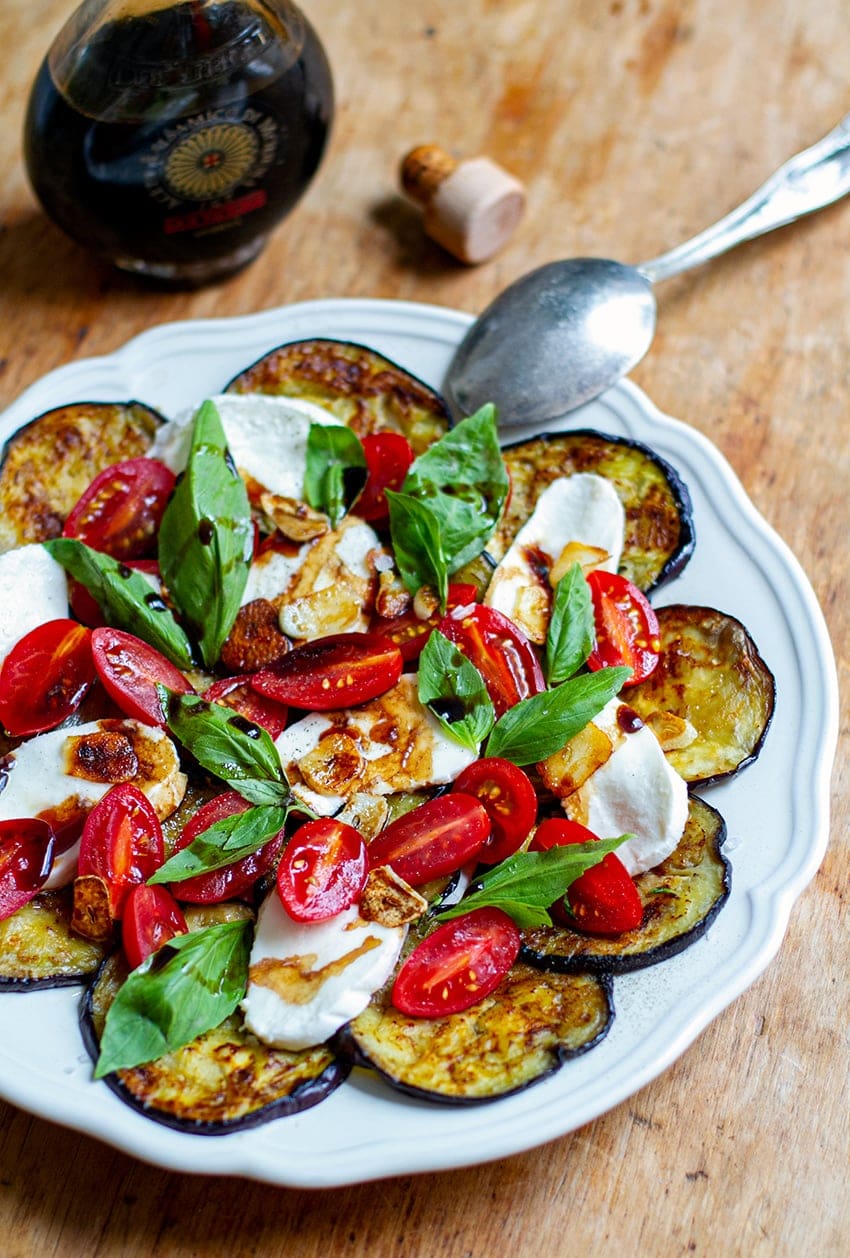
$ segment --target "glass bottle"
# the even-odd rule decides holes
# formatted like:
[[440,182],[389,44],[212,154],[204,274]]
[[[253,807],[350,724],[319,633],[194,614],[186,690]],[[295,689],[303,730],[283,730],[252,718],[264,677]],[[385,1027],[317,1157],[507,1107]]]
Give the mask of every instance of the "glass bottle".
[[67,22],[47,54],[33,85],[25,123],[24,152],[31,183],[46,212],[67,234],[121,268],[175,284],[196,285],[221,278],[250,262],[261,250],[271,229],[290,211],[310,183],[323,154],[333,114],[333,82],[324,49],[305,16],[287,0],[86,0]]

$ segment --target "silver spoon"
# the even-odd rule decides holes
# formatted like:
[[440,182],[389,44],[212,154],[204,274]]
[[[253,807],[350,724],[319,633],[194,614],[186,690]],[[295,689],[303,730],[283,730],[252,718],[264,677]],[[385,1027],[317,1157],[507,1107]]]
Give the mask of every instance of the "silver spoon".
[[744,203],[688,242],[636,267],[601,258],[580,258],[549,263],[520,278],[494,299],[465,334],[444,380],[449,403],[456,414],[467,415],[490,400],[498,406],[500,427],[516,427],[554,419],[598,395],[637,365],[652,343],[657,309],[652,284],[702,263],[744,242],[832,203],[850,191],[850,113],[828,135],[784,164]]

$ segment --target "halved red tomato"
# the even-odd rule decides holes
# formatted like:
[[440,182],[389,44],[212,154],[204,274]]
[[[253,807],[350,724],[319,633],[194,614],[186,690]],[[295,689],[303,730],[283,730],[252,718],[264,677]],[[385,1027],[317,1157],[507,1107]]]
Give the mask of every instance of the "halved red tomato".
[[608,666],[626,665],[632,669],[632,675],[623,685],[628,686],[639,683],[651,674],[657,665],[660,651],[659,625],[654,611],[643,593],[623,576],[597,569],[587,576],[593,602],[596,638],[595,646],[587,662],[592,671]]
[[482,804],[470,795],[451,792],[430,800],[393,821],[370,843],[368,850],[370,867],[388,865],[411,886],[420,886],[430,880],[459,870],[480,851],[490,834],[490,820]]
[[[285,839],[282,831],[272,836],[258,851],[225,867],[196,875],[189,879],[171,884],[172,893],[179,901],[196,904],[208,904],[249,896],[257,880],[272,871]],[[206,802],[184,827],[175,845],[177,851],[184,849],[200,834],[216,822],[234,814],[248,810],[252,806],[237,791],[227,791]]]
[[185,676],[165,657],[142,640],[129,633],[109,627],[100,627],[91,631],[92,654],[98,676],[110,696],[127,716],[151,724],[163,726],[166,720],[156,687],[159,683],[178,693],[193,693],[193,687]]
[[[387,638],[399,648],[405,663],[411,663],[418,659],[432,630],[439,625],[443,615],[439,610],[426,619],[421,619],[411,610],[395,617],[375,617],[372,627],[374,631]],[[475,603],[478,595],[476,585],[469,583],[449,583],[447,595],[447,611],[460,607],[466,607]]]
[[403,666],[401,651],[391,642],[379,634],[351,632],[331,635],[308,642],[295,648],[275,664],[252,675],[249,684],[257,692],[280,703],[307,710],[333,710],[363,703],[388,691],[399,679]]
[[[615,853],[608,853],[599,863],[589,869],[571,884],[566,897],[569,911],[564,918],[565,924],[592,934],[619,934],[638,927],[642,920],[643,908],[637,888],[625,867]],[[541,823],[536,832],[530,850],[544,851],[554,846],[597,841],[597,836],[580,824],[567,818],[551,818]]]
[[52,829],[48,823],[42,820],[27,818],[0,821],[0,921],[10,916],[35,896],[47,881],[53,864],[55,840]]
[[113,464],[100,473],[85,491],[66,519],[62,536],[78,539],[94,549],[123,560],[140,558],[155,554],[157,535],[162,516],[175,484],[175,474],[158,460],[140,457]]
[[60,618],[42,624],[19,640],[7,655],[0,671],[0,721],[10,735],[25,736],[55,728],[76,710],[95,678],[95,667],[92,656],[91,631],[71,619]]
[[527,774],[519,767],[501,757],[486,757],[475,762],[462,772],[454,784],[455,790],[476,797],[487,812],[491,826],[490,836],[478,854],[478,859],[487,864],[495,864],[514,854],[531,831],[537,816],[537,797],[534,787]]
[[405,961],[394,983],[392,994],[393,1005],[408,1016],[437,1017],[462,1011],[483,999],[495,989],[512,967],[519,953],[521,941],[520,931],[510,917],[497,907],[485,907],[446,922],[419,944]]
[[366,882],[369,866],[366,844],[355,827],[327,818],[319,818],[302,825],[290,839],[279,864],[277,874],[277,889],[282,903],[290,917],[299,922],[322,921],[334,916],[351,906],[358,898]]
[[204,693],[204,699],[229,707],[252,722],[267,730],[274,740],[283,732],[287,724],[288,708],[262,695],[251,689],[249,676],[241,675],[221,679],[212,684]]
[[188,933],[188,926],[181,910],[166,886],[139,884],[131,889],[125,902],[122,924],[122,944],[130,968],[136,968],[151,954],[176,935]]
[[388,518],[389,510],[386,498],[386,489],[398,491],[414,458],[414,452],[408,440],[400,433],[384,431],[364,436],[361,440],[367,463],[367,478],[364,488],[353,509],[358,516],[370,522],[382,522]]
[[520,700],[542,692],[546,687],[541,665],[529,640],[507,617],[493,608],[476,604],[473,608],[459,608],[449,613],[439,622],[438,629],[457,646],[481,673],[498,717]]
[[110,913],[113,920],[120,919],[130,887],[145,882],[164,861],[164,846],[161,825],[152,805],[141,791],[131,783],[123,783],[111,788],[88,814],[82,831],[77,871],[81,877],[93,875],[103,880],[108,887]]

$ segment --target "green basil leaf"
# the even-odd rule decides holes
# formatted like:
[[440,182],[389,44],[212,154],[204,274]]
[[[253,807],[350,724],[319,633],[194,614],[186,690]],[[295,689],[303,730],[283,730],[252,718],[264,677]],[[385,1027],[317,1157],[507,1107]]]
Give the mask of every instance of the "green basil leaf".
[[619,690],[632,671],[627,668],[607,668],[571,679],[554,688],[522,700],[506,711],[497,722],[487,744],[486,755],[500,756],[522,766],[538,762],[557,752],[594,717]]
[[186,669],[192,667],[191,648],[188,638],[165,604],[142,575],[114,558],[94,550],[77,539],[57,538],[42,543],[50,554],[73,578],[82,583],[95,599],[109,624],[116,628],[132,632],[160,652],[178,667]]
[[260,806],[223,818],[196,836],[190,844],[170,857],[148,880],[148,884],[180,882],[199,874],[223,868],[256,852],[274,835],[283,829],[289,810],[280,806]]
[[204,402],[195,417],[188,465],[177,484],[162,519],[159,536],[159,561],[164,583],[199,646],[203,664],[209,668],[216,663],[222,645],[234,623],[246,583],[253,544],[253,531],[246,489],[230,457],[218,411],[211,401]]
[[169,730],[205,769],[226,781],[230,786],[252,802],[286,804],[290,799],[290,793],[275,745],[268,732],[226,706],[209,702],[195,694],[178,694],[159,684],[158,689]]
[[307,442],[304,487],[307,502],[315,509],[323,511],[329,516],[332,525],[335,529],[365,485],[367,473],[366,459],[362,444],[354,432],[344,425],[325,425],[313,423],[310,427]]
[[421,654],[418,669],[418,691],[420,702],[429,707],[447,733],[475,753],[495,723],[495,713],[483,679],[477,669],[455,645],[439,631],[433,629]]
[[428,504],[405,493],[386,490],[386,497],[389,508],[390,528],[396,564],[406,587],[414,594],[422,585],[430,585],[437,593],[442,608],[446,605],[449,565],[444,548],[439,520]]
[[94,1078],[156,1059],[187,1044],[220,1023],[235,1009],[246,990],[252,928],[249,920],[222,923],[181,936],[175,936],[134,970],[119,990],[107,1014]]
[[565,894],[572,882],[633,836],[625,834],[616,838],[554,847],[544,852],[518,852],[476,879],[467,895],[458,903],[438,914],[436,920],[446,920],[483,907],[500,907],[522,927],[552,924],[543,912]]
[[454,572],[481,553],[499,521],[508,494],[509,480],[499,444],[495,408],[488,403],[472,415],[460,421],[414,461],[402,485],[403,493],[427,502],[432,513],[439,523],[442,548],[447,560],[449,573]]
[[545,648],[544,669],[550,685],[555,685],[572,677],[585,662],[593,649],[594,637],[594,612],[589,587],[577,562],[556,585]]

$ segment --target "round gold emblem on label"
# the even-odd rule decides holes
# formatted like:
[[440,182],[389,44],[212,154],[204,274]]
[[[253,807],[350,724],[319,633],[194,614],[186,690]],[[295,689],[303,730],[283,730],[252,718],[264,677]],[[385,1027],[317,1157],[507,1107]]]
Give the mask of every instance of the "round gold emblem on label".
[[217,122],[200,128],[177,142],[167,156],[162,171],[165,182],[174,195],[186,200],[202,201],[222,196],[234,187],[252,171],[260,153],[260,140],[250,127],[234,122]]

